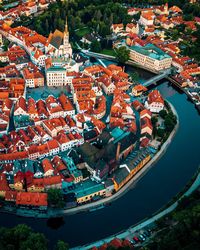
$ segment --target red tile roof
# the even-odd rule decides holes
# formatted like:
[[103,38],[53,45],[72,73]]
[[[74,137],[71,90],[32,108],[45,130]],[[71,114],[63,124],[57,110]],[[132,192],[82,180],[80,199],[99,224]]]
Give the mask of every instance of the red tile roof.
[[18,192],[17,195],[16,201],[16,205],[23,205],[38,206],[36,207],[43,206],[47,206],[47,194],[45,193],[39,193],[23,192]]
[[159,104],[159,102],[163,104],[164,104],[164,100],[159,91],[157,90],[153,90],[148,96],[148,103],[150,104],[154,102],[158,102]]
[[42,162],[42,166],[44,170],[44,174],[45,173],[50,170],[54,170],[54,169],[50,160],[48,159],[44,159]]

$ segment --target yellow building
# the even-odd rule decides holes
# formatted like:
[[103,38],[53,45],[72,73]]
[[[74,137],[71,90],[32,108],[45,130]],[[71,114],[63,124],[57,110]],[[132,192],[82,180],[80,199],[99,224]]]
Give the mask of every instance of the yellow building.
[[9,186],[10,188],[15,190],[18,191],[23,191],[24,190],[23,187],[23,183],[19,181],[16,182],[12,184],[9,184]]
[[43,192],[44,190],[44,183],[43,178],[39,179],[33,179],[33,183],[30,184],[32,185],[29,185],[27,189],[29,193],[30,192]]
[[85,180],[87,181],[81,182],[81,184],[76,188],[75,192],[77,200],[78,205],[79,204],[90,201],[94,199],[98,199],[98,198],[106,195],[106,190],[104,185],[100,183],[96,183],[96,182],[89,180]]
[[120,166],[118,170],[113,174],[114,187],[115,191],[117,191],[123,186],[140,170],[151,158],[150,152],[146,149],[144,149],[137,152],[135,152],[135,157],[131,160],[125,164],[121,165]]

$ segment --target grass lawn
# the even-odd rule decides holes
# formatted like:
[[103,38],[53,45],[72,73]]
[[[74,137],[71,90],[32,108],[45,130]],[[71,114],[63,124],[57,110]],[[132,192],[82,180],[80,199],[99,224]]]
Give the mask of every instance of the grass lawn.
[[82,28],[76,31],[76,35],[80,37],[86,36],[85,35],[90,33],[91,32],[90,28],[86,27]]
[[112,49],[104,49],[99,53],[112,56],[116,56],[116,54],[114,50]]

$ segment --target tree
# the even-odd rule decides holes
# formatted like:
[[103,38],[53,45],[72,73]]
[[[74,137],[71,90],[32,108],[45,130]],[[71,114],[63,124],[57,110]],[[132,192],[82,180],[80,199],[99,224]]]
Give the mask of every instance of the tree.
[[90,46],[91,51],[99,53],[101,50],[102,49],[101,46],[100,42],[96,40],[93,40]]
[[95,17],[98,22],[101,20],[102,14],[100,10],[97,10],[95,13],[94,17]]
[[48,204],[53,207],[59,208],[63,208],[65,204],[63,200],[63,196],[60,189],[49,189],[48,192]]
[[0,239],[1,237],[0,245],[0,249],[3,250],[39,250],[37,249],[43,250],[47,250],[47,240],[43,234],[39,233],[35,233],[31,228],[26,225],[22,224],[20,224],[15,227],[11,228],[8,228],[0,227]]
[[152,125],[155,126],[156,126],[157,121],[158,123],[158,118],[156,116],[152,116],[151,121],[152,121]]
[[129,56],[130,52],[129,49],[126,48],[126,46],[122,46],[118,48],[117,48],[115,52],[116,52],[116,57],[118,61],[118,62],[123,63],[127,62],[129,60]]
[[65,242],[60,240],[59,239],[55,247],[55,250],[68,250],[69,249],[69,245]]
[[190,21],[194,20],[194,18],[193,14],[187,14],[183,16],[183,19],[186,21]]
[[4,51],[7,51],[8,49],[8,45],[9,47],[10,41],[8,39],[4,39],[4,42],[3,45],[4,43],[3,47]]
[[31,233],[25,241],[21,242],[21,245],[19,249],[22,250],[39,250],[37,249],[43,250],[47,250],[47,240],[43,234],[39,233]]
[[167,111],[165,110],[161,110],[159,113],[160,117],[164,119],[165,119],[166,115],[167,115]]
[[15,240],[19,242],[25,240],[29,235],[32,231],[32,229],[28,226],[24,224],[20,224],[16,226],[13,230],[13,237]]
[[171,132],[173,129],[175,125],[174,121],[168,116],[164,119],[166,120],[164,122],[166,130],[169,132]]
[[165,134],[165,130],[160,128],[158,128],[157,133],[158,136],[162,138],[163,138]]

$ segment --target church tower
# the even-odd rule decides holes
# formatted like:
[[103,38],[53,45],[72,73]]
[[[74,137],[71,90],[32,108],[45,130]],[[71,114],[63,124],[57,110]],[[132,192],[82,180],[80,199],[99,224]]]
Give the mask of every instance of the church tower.
[[72,50],[71,46],[69,42],[69,35],[68,26],[67,19],[66,17],[65,31],[64,29],[63,38],[63,49],[64,55],[68,54],[71,58],[72,55]]
[[65,27],[63,41],[64,46],[69,44],[69,35],[68,28],[67,17],[66,20]]

